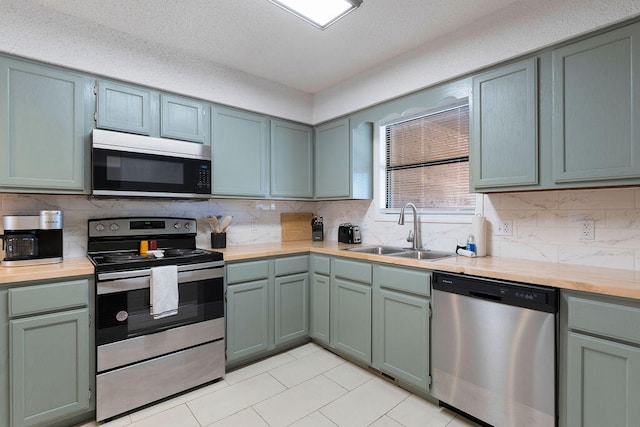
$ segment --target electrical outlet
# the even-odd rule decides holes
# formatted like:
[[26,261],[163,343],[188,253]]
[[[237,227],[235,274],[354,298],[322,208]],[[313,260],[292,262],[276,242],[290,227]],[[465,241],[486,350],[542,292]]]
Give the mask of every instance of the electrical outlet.
[[595,238],[595,222],[592,220],[586,220],[582,222],[580,237],[581,240],[594,240]]
[[495,225],[494,234],[494,235],[499,236],[511,236],[513,232],[512,227],[513,229],[513,221],[510,219],[506,219],[498,221]]

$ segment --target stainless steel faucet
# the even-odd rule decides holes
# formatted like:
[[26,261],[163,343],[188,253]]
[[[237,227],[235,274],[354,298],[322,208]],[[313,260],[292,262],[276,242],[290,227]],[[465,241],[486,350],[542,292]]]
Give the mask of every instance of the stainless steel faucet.
[[412,249],[417,250],[422,248],[422,244],[420,234],[418,217],[417,216],[417,209],[413,203],[410,202],[405,204],[401,210],[400,215],[398,222],[399,225],[404,225],[405,223],[404,219],[405,213],[405,208],[411,207],[413,212],[413,231],[410,231],[407,241],[412,243]]

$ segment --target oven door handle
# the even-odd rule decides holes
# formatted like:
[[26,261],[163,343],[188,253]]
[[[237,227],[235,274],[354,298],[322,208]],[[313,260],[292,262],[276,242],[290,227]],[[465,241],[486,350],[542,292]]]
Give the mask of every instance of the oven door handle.
[[[151,271],[150,269],[133,271],[121,272],[102,273],[98,274],[97,293],[99,295],[140,289],[149,288]],[[223,278],[224,272],[223,268],[188,270],[190,271],[180,271],[179,267],[178,278],[178,284],[219,278]]]

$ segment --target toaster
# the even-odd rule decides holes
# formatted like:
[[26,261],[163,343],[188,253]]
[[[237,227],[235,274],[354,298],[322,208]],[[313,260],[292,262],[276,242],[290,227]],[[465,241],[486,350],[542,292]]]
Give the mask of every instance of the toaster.
[[338,235],[338,241],[341,243],[351,243],[349,244],[357,243],[361,243],[361,236],[359,227],[355,225],[349,223],[339,224]]

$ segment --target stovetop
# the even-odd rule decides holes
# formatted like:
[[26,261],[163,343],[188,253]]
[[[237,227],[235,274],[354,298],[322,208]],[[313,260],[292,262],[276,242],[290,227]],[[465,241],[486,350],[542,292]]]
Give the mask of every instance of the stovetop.
[[[96,272],[133,270],[165,265],[181,265],[219,261],[223,260],[223,253],[200,249],[196,249],[195,238],[197,233],[196,220],[191,218],[155,217],[134,217],[132,218],[110,218],[89,220],[89,235],[88,250],[90,259],[96,267]],[[140,254],[140,242],[145,240],[154,242],[163,257],[156,256],[152,253]]]
[[96,271],[102,272],[111,271],[118,271],[148,268],[155,266],[170,265],[181,265],[219,261],[223,260],[223,254],[219,252],[210,251],[199,249],[173,248],[175,249],[164,249],[164,256],[158,257],[152,254],[142,255],[134,251],[110,252],[89,254],[89,258],[96,267]]

